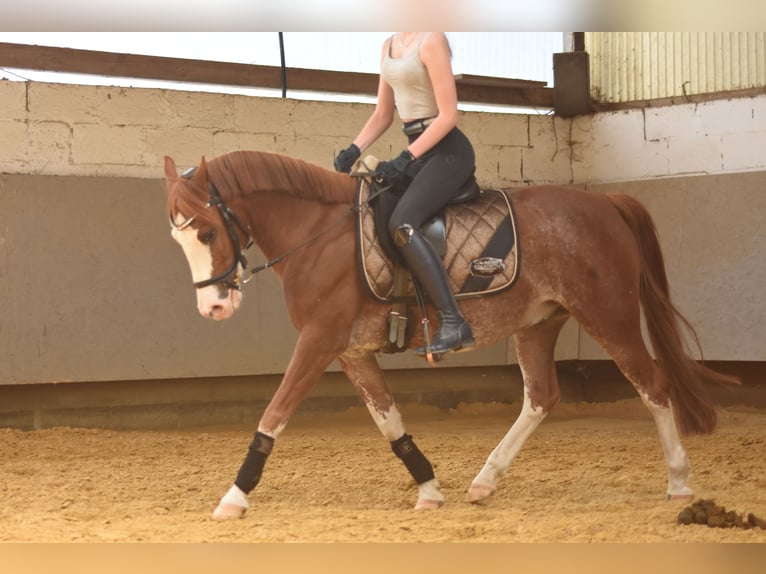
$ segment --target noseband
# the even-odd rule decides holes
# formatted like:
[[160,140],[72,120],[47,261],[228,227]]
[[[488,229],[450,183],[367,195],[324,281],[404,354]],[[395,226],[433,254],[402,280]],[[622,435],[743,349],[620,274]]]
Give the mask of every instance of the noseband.
[[[206,202],[206,207],[216,207],[222,218],[232,245],[234,255],[232,263],[226,271],[207,279],[193,283],[194,287],[198,289],[217,284],[229,289],[242,290],[242,285],[248,281],[242,280],[237,272],[239,266],[246,270],[248,264],[237,234],[236,225],[248,239],[248,243],[244,249],[248,248],[252,243],[249,231],[236,214],[226,205],[212,181],[209,181],[210,199]],[[197,167],[186,170],[181,177],[190,179]],[[178,229],[183,229],[193,221],[194,217],[192,217],[179,226],[172,224]]]

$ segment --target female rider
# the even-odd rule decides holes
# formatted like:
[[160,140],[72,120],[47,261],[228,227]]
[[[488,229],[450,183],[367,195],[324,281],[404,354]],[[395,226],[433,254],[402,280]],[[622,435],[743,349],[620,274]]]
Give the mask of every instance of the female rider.
[[[395,108],[403,124],[403,130],[408,139],[408,146],[398,157],[379,166],[378,175],[387,183],[400,188],[406,188],[389,220],[388,229],[406,264],[437,310],[439,326],[430,346],[430,352],[435,356],[475,345],[474,337],[455,300],[442,261],[420,230],[421,226],[443,208],[473,174],[475,157],[471,142],[457,127],[458,112],[456,87],[451,65],[451,51],[445,33],[401,32],[387,38],[382,47],[381,68],[376,107],[368,120],[351,145],[339,153],[334,162],[336,171],[349,173],[361,153],[376,141],[393,122]],[[415,353],[426,354],[427,348],[418,348]]]

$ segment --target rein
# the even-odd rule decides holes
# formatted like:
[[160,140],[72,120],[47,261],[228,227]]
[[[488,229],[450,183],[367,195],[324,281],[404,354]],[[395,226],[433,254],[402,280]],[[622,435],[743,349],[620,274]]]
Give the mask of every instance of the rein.
[[250,276],[246,279],[240,281],[244,284],[247,283],[253,278],[256,273],[267,269],[279,263],[285,258],[294,252],[304,247],[332,229],[340,224],[344,219],[358,210],[355,205],[325,228],[303,241],[289,249],[285,253],[249,270]]
[[359,205],[355,205],[329,225],[304,241],[294,246],[280,256],[273,259],[266,263],[257,266],[250,270],[251,276],[242,283],[249,282],[254,274],[269,268],[281,262],[284,258],[308,244],[312,242],[341,223],[346,217],[358,213],[363,206],[369,205],[370,201],[382,193],[389,190],[393,186],[389,185],[377,190],[371,194]]
[[377,190],[366,198],[364,202],[359,205],[354,205],[347,211],[326,227],[307,239],[289,249],[281,255],[263,264],[257,266],[250,270],[251,276],[241,282],[246,284],[253,278],[255,274],[271,267],[279,263],[285,258],[294,252],[302,248],[320,237],[342,223],[344,219],[351,215],[358,213],[364,205],[368,205],[370,201],[382,193],[390,189],[390,185]]
[[[369,196],[362,204],[353,206],[346,212],[320,231],[289,249],[281,255],[265,263],[256,266],[249,270],[249,276],[243,280],[237,273],[238,266],[247,271],[247,260],[244,254],[234,225],[236,224],[247,238],[248,242],[244,249],[248,248],[252,245],[253,241],[248,228],[244,225],[236,214],[226,205],[214,184],[211,180],[209,184],[210,198],[207,203],[207,207],[216,206],[223,220],[234,251],[234,258],[229,268],[224,272],[211,278],[193,283],[194,287],[198,289],[215,284],[220,284],[227,288],[241,291],[243,285],[248,283],[254,278],[256,273],[268,269],[281,262],[288,256],[309,244],[339,225],[349,216],[359,212],[363,205],[368,205],[371,200],[392,187],[390,185],[382,187]],[[181,178],[190,179],[197,167],[192,167],[183,172]],[[171,221],[177,229],[183,229],[192,223],[195,217],[191,217],[180,225],[176,225]]]

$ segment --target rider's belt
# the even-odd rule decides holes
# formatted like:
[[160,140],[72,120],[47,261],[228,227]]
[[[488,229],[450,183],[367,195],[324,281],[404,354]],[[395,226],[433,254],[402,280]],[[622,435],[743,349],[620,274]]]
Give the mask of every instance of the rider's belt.
[[433,122],[435,118],[431,118],[421,119],[408,122],[403,125],[403,133],[407,136],[411,136],[419,134],[423,132]]

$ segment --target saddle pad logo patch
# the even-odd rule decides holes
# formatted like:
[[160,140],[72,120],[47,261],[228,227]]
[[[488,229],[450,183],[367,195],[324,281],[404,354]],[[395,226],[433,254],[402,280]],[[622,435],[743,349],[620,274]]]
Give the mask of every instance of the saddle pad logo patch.
[[484,277],[491,277],[503,273],[506,268],[504,261],[498,258],[492,257],[483,257],[471,261],[469,268],[470,275]]

